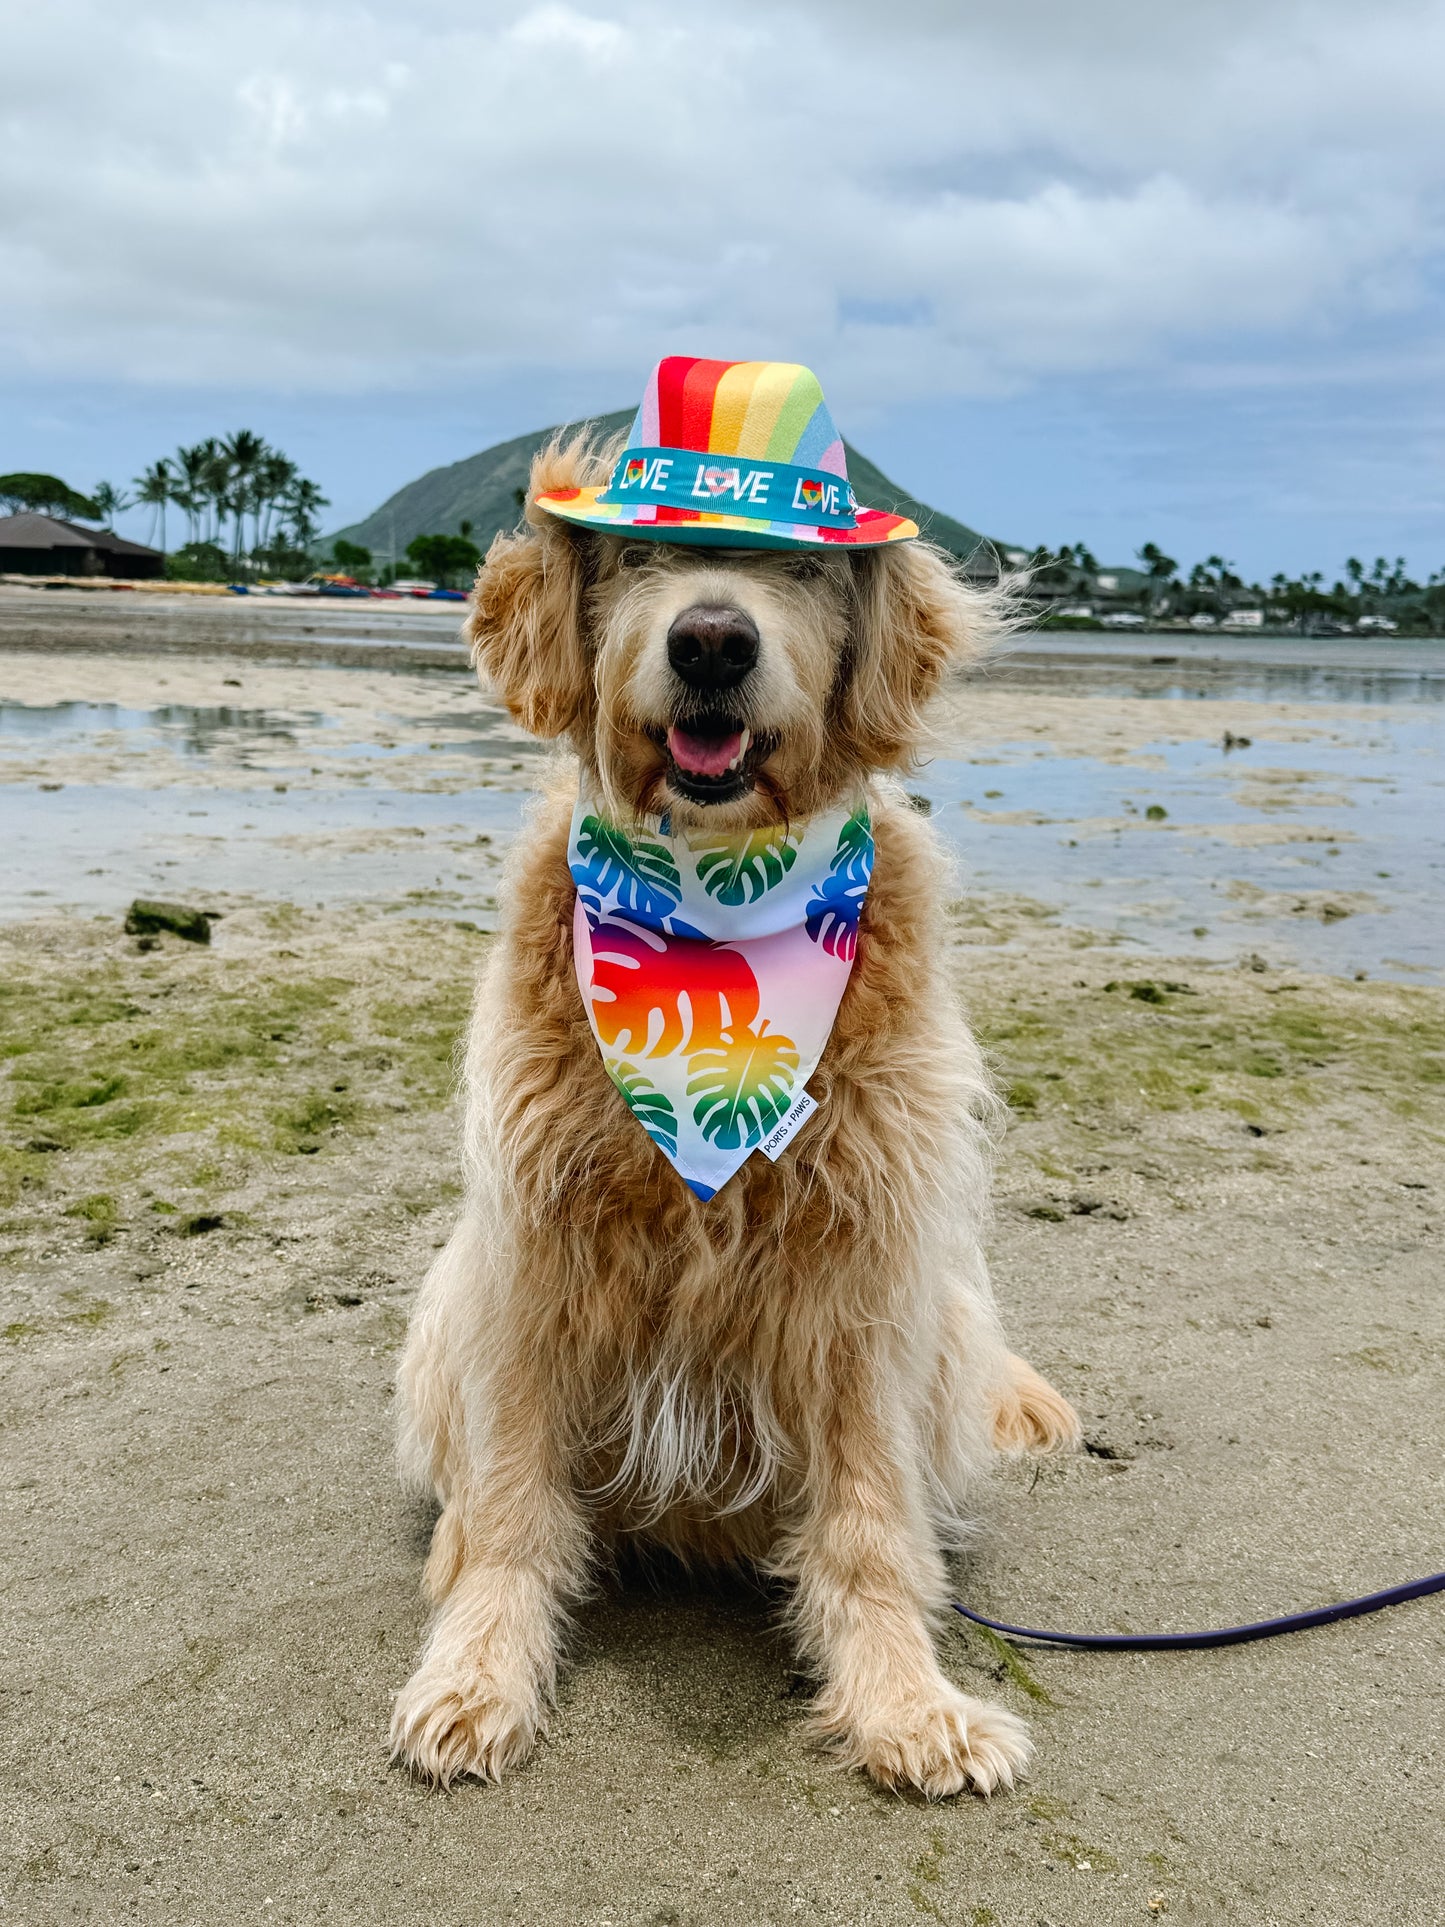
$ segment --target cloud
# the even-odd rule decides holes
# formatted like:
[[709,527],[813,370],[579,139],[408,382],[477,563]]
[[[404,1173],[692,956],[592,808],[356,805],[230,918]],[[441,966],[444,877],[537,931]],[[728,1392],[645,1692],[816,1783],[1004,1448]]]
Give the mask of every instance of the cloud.
[[1433,269],[1445,245],[1445,147],[1438,139],[1438,75],[1445,70],[1445,8],[1381,0],[1365,26],[1353,1],[1213,0],[1208,8],[1161,8],[1134,0],[968,10],[936,0],[889,12],[851,0],[688,10],[654,4],[506,6],[431,0],[386,15],[350,0],[312,7],[53,0],[10,25],[0,164],[0,341],[11,359],[49,377],[363,394],[495,380],[510,369],[636,372],[666,350],[800,356],[822,368],[838,401],[1012,393],[1063,374],[1190,367],[1214,357],[1322,354],[1382,314],[1428,330],[1439,313]]

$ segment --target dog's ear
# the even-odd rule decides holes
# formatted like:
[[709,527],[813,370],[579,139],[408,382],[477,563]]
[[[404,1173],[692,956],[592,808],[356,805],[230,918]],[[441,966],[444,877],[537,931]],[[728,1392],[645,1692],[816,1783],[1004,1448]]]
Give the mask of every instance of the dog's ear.
[[558,737],[584,718],[592,699],[592,679],[584,635],[593,538],[535,507],[538,492],[586,485],[605,479],[610,464],[583,437],[547,446],[533,459],[527,499],[526,526],[519,534],[496,536],[478,574],[466,631],[478,670],[489,679],[511,715],[530,733],[543,737]]
[[907,767],[924,734],[923,711],[949,669],[979,655],[1005,626],[998,595],[965,584],[947,555],[927,542],[916,540],[854,554],[852,562],[852,611],[848,651],[843,663],[839,710],[841,729],[857,759],[869,768]]

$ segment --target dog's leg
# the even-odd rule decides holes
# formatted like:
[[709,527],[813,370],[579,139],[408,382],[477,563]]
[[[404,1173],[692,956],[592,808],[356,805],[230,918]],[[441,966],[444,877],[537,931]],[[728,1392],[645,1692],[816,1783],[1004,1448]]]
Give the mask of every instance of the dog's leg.
[[928,1625],[946,1595],[943,1563],[927,1519],[916,1443],[896,1413],[900,1386],[873,1360],[859,1356],[857,1340],[850,1359],[835,1350],[829,1407],[816,1416],[808,1450],[806,1514],[781,1564],[796,1580],[795,1615],[805,1649],[824,1676],[814,1722],[849,1764],[863,1767],[884,1787],[916,1787],[932,1798],[1011,1785],[1028,1760],[1030,1747],[1024,1725],[1004,1709],[966,1696],[942,1676]]
[[554,1397],[555,1359],[541,1347],[518,1340],[490,1376],[485,1445],[455,1479],[444,1518],[448,1585],[416,1671],[395,1702],[391,1733],[393,1757],[440,1786],[465,1773],[494,1780],[528,1755],[554,1686],[564,1601],[582,1589],[588,1553],[587,1525],[568,1482]]
[[1023,1359],[1010,1353],[1007,1358],[1008,1378],[994,1393],[993,1438],[999,1451],[1010,1454],[1027,1453],[1042,1454],[1077,1447],[1082,1435],[1080,1420],[1072,1405]]

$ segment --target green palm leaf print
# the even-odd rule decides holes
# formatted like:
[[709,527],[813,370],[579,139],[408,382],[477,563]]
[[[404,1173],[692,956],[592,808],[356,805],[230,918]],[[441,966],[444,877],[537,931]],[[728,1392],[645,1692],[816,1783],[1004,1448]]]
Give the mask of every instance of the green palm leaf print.
[[780,1034],[766,1034],[765,1023],[758,1031],[744,1030],[732,1046],[697,1053],[689,1059],[688,1095],[698,1095],[693,1116],[706,1138],[725,1151],[755,1146],[788,1112],[799,1054],[792,1040]]
[[638,911],[648,916],[665,916],[675,909],[681,893],[680,877],[670,849],[644,836],[629,837],[623,830],[593,815],[586,815],[580,825],[573,875],[579,887],[590,886],[605,900],[615,894],[617,904],[624,910]]
[[607,1071],[634,1115],[656,1144],[669,1156],[674,1156],[677,1148],[677,1122],[673,1106],[665,1094],[655,1089],[651,1082],[639,1069],[622,1059],[604,1060]]
[[709,895],[732,907],[755,901],[781,882],[796,860],[796,842],[785,826],[775,824],[747,834],[690,843],[690,848],[704,852],[695,868]]

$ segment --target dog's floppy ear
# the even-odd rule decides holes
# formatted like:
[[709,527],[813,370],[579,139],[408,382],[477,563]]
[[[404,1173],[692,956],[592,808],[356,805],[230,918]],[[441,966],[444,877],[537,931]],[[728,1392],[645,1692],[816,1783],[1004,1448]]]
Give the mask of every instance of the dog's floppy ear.
[[534,499],[539,491],[586,485],[605,478],[609,467],[583,436],[545,447],[532,461],[524,531],[514,535],[497,535],[478,574],[466,631],[478,670],[489,679],[513,718],[532,734],[557,737],[583,718],[592,700],[592,677],[583,635],[592,537],[537,509]]
[[907,767],[923,736],[923,709],[938,689],[947,670],[982,652],[1005,625],[998,595],[966,585],[944,552],[919,539],[853,555],[853,606],[849,652],[843,668],[839,723],[855,755],[867,768]]

